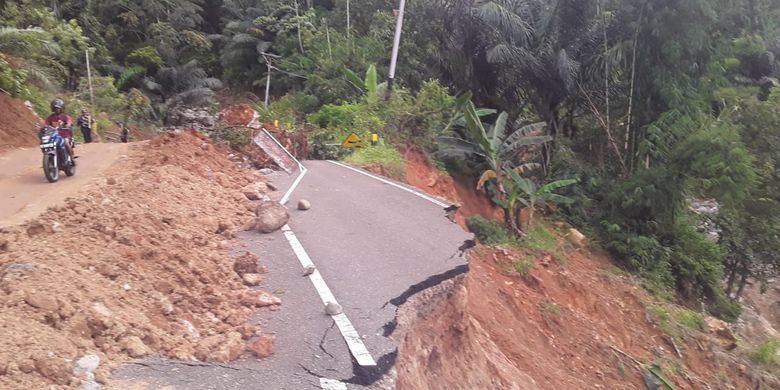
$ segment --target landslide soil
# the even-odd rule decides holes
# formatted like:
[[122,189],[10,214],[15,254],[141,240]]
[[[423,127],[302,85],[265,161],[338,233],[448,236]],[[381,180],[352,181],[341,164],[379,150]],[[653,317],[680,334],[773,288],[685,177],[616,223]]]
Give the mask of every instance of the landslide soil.
[[606,257],[589,251],[572,251],[562,263],[549,260],[548,255],[535,259],[537,265],[524,277],[511,271],[513,262],[533,255],[526,252],[480,246],[469,254],[470,271],[443,302],[424,316],[415,319],[405,332],[392,337],[400,337],[397,389],[474,389],[479,388],[524,389],[644,389],[644,375],[630,359],[611,348],[617,348],[644,363],[659,363],[678,389],[714,388],[727,389],[772,388],[769,384],[756,388],[750,369],[723,351],[708,334],[700,334],[675,342],[683,357],[678,357],[668,337],[648,319],[646,307],[651,300],[629,277],[610,273],[610,262]]
[[0,152],[4,152],[17,147],[25,147],[37,145],[37,130],[44,121],[39,118],[19,100],[15,99],[0,91]]
[[[557,262],[550,253],[513,248],[478,247],[469,253],[470,271],[457,281],[443,298],[412,304],[399,318],[399,326],[393,336],[400,344],[397,366],[397,389],[645,389],[644,374],[631,359],[616,351],[612,346],[644,363],[659,363],[678,389],[769,389],[778,384],[735,354],[725,351],[718,336],[701,331],[685,331],[682,337],[670,338],[648,314],[648,306],[656,304],[634,280],[612,265],[607,256],[588,249],[574,249],[560,237]],[[404,153],[407,161],[406,182],[424,190],[461,204],[454,221],[465,227],[465,219],[473,215],[501,221],[503,212],[474,190],[474,184],[463,178],[454,179],[434,167],[423,153],[410,149]],[[512,268],[519,261],[531,261],[535,264],[524,277]]]
[[455,220],[461,227],[466,228],[466,219],[472,216],[478,215],[488,219],[503,221],[503,211],[492,203],[483,193],[475,191],[477,182],[463,177],[455,178],[435,168],[426,154],[417,149],[409,148],[403,152],[406,163],[405,182],[429,193],[446,199],[460,206],[455,216]]
[[259,335],[261,330],[246,324],[246,319],[258,307],[279,303],[272,295],[244,287],[234,265],[245,273],[258,266],[258,259],[249,253],[236,258],[229,255],[236,231],[253,218],[254,205],[239,190],[249,183],[260,181],[258,177],[238,168],[226,158],[227,153],[196,133],[182,133],[131,145],[125,163],[108,168],[101,182],[50,208],[26,224],[0,230],[0,337],[4,346],[0,352],[0,389],[19,389],[78,386],[82,381],[71,373],[75,360],[87,354],[99,355],[101,362],[96,379],[106,383],[110,368],[128,359],[153,354],[186,360],[228,361],[244,352],[244,343]]

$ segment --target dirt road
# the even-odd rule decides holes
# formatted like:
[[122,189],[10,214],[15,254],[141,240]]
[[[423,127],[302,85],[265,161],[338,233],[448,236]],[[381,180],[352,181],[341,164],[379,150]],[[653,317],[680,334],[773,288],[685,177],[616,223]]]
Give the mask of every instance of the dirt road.
[[54,205],[86,188],[108,168],[119,160],[127,151],[127,144],[109,143],[91,143],[77,146],[78,163],[76,176],[66,177],[63,172],[58,183],[47,183],[42,170],[41,152],[36,148],[19,149],[0,155],[0,227],[14,225],[36,216],[50,206]]

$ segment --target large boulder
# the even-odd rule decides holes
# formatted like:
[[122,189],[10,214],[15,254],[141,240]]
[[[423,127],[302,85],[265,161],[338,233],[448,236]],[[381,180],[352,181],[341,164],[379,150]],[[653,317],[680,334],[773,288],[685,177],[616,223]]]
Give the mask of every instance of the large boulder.
[[724,321],[711,317],[706,317],[705,320],[706,328],[707,332],[713,335],[717,343],[718,343],[728,350],[736,349],[737,343],[737,339],[729,325],[729,324]]
[[248,200],[268,200],[269,198],[265,195],[269,189],[265,182],[257,182],[244,186],[241,191]]
[[265,233],[270,233],[279,229],[287,223],[289,219],[289,215],[286,208],[276,201],[263,201],[256,209],[255,229],[260,232]]

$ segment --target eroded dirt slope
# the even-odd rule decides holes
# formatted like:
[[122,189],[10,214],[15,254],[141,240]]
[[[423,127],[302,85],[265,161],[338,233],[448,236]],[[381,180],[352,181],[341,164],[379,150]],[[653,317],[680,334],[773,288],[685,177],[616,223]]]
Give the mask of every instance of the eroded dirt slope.
[[146,143],[133,144],[124,163],[108,169],[102,182],[71,198],[65,199],[27,224],[0,230],[0,341],[0,389],[43,388],[51,385],[78,386],[82,381],[71,374],[75,360],[90,353],[101,357],[96,379],[106,382],[109,368],[126,359],[155,353],[184,360],[228,361],[243,353],[246,340],[259,334],[259,329],[244,325],[247,317],[258,307],[275,304],[277,299],[266,293],[245,287],[234,269],[236,262],[243,273],[257,265],[257,258],[249,255],[235,259],[228,254],[235,232],[252,217],[253,204],[239,191],[243,185],[261,180],[255,175],[240,171],[211,142],[195,134],[166,135]]
[[[454,288],[432,293],[437,299],[422,298],[401,311],[399,326],[393,336],[401,345],[397,362],[397,389],[645,389],[646,366],[640,369],[632,357],[646,365],[657,362],[678,389],[780,389],[780,381],[746,360],[742,347],[730,352],[723,347],[737,342],[729,330],[698,329],[675,329],[673,338],[650,313],[658,304],[641,288],[636,280],[614,267],[607,256],[585,248],[575,250],[560,238],[559,261],[553,260],[550,253],[508,248],[478,247],[470,253],[470,271],[454,283]],[[407,182],[426,191],[458,202],[461,206],[455,219],[462,225],[465,218],[475,215],[501,221],[502,213],[464,180],[455,180],[434,168],[426,155],[407,149]],[[536,264],[523,277],[515,267],[519,261]]]
[[43,121],[39,118],[19,100],[15,99],[0,91],[0,153],[18,147],[34,146],[37,145],[37,130]]
[[[485,388],[522,389],[644,389],[644,375],[629,358],[616,351],[614,347],[646,364],[659,363],[678,389],[716,388],[721,389],[747,389],[762,381],[750,369],[729,355],[707,334],[692,335],[675,343],[683,357],[678,357],[669,338],[650,321],[646,308],[651,299],[628,276],[612,273],[608,260],[603,256],[587,251],[570,252],[562,264],[545,257],[535,258],[536,264],[525,277],[511,271],[514,261],[526,258],[530,254],[506,249],[479,247],[470,254],[470,271],[447,299],[432,312],[416,320],[403,336],[398,363],[398,389],[462,389]],[[762,388],[771,389],[772,384],[763,383]]]

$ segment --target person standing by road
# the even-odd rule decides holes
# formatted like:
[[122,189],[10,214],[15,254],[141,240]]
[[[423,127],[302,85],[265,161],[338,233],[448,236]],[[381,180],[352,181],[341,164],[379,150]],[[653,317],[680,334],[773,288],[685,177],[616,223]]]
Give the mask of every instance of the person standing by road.
[[89,114],[88,110],[86,108],[82,108],[80,117],[78,119],[78,124],[82,132],[84,139],[84,143],[92,143],[92,130],[94,123],[94,121]]
[[120,141],[126,144],[129,140],[129,127],[128,129],[124,121],[121,125]]

